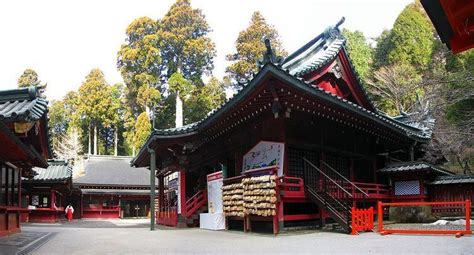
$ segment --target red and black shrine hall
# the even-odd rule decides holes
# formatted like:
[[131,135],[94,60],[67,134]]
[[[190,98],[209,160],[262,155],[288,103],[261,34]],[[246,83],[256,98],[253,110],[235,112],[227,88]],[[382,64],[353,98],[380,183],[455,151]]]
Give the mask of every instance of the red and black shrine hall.
[[41,97],[38,88],[32,87],[19,89],[0,91],[0,200],[0,236],[6,235],[20,231],[20,213],[27,209],[21,208],[21,199],[22,195],[21,182],[22,177],[32,177],[34,173],[32,167],[48,167],[47,159],[52,155],[48,134],[47,101]]

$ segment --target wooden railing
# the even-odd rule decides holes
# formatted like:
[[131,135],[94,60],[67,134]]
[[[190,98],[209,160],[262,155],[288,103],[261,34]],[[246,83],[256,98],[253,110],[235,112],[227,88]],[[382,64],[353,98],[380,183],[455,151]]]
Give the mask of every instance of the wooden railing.
[[304,182],[303,178],[282,176],[282,177],[278,178],[280,179],[279,184],[280,182],[280,189],[283,193],[283,197],[288,198],[305,198]]
[[175,207],[167,207],[163,208],[160,208],[156,213],[156,215],[157,223],[163,225],[175,227],[177,226],[177,221],[178,217],[177,208]]
[[352,214],[351,212],[352,218],[351,223],[352,225],[351,230],[351,234],[354,235],[358,234],[361,231],[372,231],[374,227],[374,211],[373,207],[371,207],[367,209],[358,209],[354,207],[352,207]]
[[331,171],[329,175],[331,176],[332,174],[333,179],[339,180],[343,185],[346,188],[353,190],[357,193],[361,194],[363,197],[368,198],[369,195],[365,192],[359,187],[354,183],[349,180],[341,174],[335,169],[324,161],[321,161],[322,164]]
[[350,234],[351,228],[351,208],[350,203],[353,195],[343,187],[347,185],[344,180],[333,174],[331,176],[320,169],[314,164],[305,158],[303,156],[304,168],[304,173],[305,189],[307,196],[322,208],[324,208],[335,221],[346,231]]
[[[371,183],[353,182],[356,185],[368,195],[368,198],[377,198],[375,199],[384,198],[389,198],[391,194],[390,191],[390,187],[387,185]],[[358,193],[356,189],[351,189],[351,191],[354,195],[352,196],[355,198],[362,198],[364,194]]]
[[462,230],[458,229],[405,229],[385,229],[384,226],[383,217],[378,217],[378,232],[383,235],[388,234],[453,234],[457,237],[460,237],[464,235],[472,235],[471,226],[471,200],[466,200],[464,201],[438,202],[400,202],[386,203],[378,202],[377,207],[378,215],[383,215],[384,207],[395,206],[404,206],[408,207],[419,206],[429,206],[433,207],[442,206],[456,206],[463,207],[463,212],[465,215],[465,229]]
[[[357,185],[364,193],[359,192],[359,189],[354,189],[352,185],[345,185],[341,182],[337,182],[342,186],[351,193],[353,199],[361,199],[366,198],[373,199],[390,198],[390,189],[388,185],[378,184],[373,183],[353,182],[353,184]],[[305,198],[304,185],[304,179],[297,177],[282,176],[279,183],[283,192],[283,197],[288,198]],[[333,193],[332,195],[337,197],[337,194]],[[366,194],[369,196],[365,197],[364,192]],[[322,185],[321,181],[318,185]]]
[[183,213],[182,211],[183,216],[187,217],[191,217],[192,215],[196,213],[196,211],[203,207],[207,202],[207,190],[205,189],[199,191],[189,199],[186,202],[185,209]]

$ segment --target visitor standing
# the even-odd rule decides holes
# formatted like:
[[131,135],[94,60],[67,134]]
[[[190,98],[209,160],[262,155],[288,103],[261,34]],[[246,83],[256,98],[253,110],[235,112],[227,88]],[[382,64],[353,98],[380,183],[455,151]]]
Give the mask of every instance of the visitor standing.
[[73,217],[74,209],[70,203],[66,208],[65,211],[67,218],[69,222],[72,221]]

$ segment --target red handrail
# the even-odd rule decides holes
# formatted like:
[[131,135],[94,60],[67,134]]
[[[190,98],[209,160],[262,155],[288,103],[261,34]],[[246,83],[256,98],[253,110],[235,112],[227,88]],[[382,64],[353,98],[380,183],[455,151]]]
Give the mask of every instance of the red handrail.
[[204,206],[207,201],[207,190],[200,190],[194,195],[189,199],[186,202],[185,209],[182,213],[185,217],[189,217],[193,215],[198,209]]

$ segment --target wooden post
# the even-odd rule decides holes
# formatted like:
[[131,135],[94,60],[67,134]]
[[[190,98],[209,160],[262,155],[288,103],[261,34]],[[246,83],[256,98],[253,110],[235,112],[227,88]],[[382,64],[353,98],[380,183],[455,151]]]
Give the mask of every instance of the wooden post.
[[373,159],[372,163],[373,171],[374,183],[378,183],[377,172],[377,164],[376,159]]
[[186,206],[186,174],[184,170],[181,170],[179,173],[179,178],[180,196],[180,203],[181,215],[185,216],[187,215]]
[[21,190],[21,171],[19,171],[18,178],[18,182],[17,186],[18,190],[18,207],[22,207],[22,203],[21,200],[22,202],[21,195],[22,195]]
[[383,213],[382,202],[380,201],[379,200],[377,204],[378,206],[377,214],[378,218],[378,231],[380,234],[383,230]]
[[374,226],[374,209],[375,208],[371,207],[369,209],[369,229],[372,230],[373,230]]
[[[353,182],[355,181],[354,170],[354,160],[352,157],[350,160],[350,181]],[[355,190],[353,186],[350,186],[351,190],[352,200],[352,206],[354,207],[358,206],[357,205],[355,198],[356,197]]]
[[55,197],[55,191],[53,190],[51,190],[50,195],[51,193],[50,204],[50,209],[54,209]]
[[356,211],[354,207],[352,207],[351,210],[352,211],[351,216],[352,214],[351,222],[352,226],[351,227],[351,235],[356,235],[357,233],[356,227],[355,226],[357,225],[356,218]]
[[81,193],[80,198],[80,208],[81,206],[80,216],[81,220],[83,217],[83,205],[84,207],[83,202],[83,196]]
[[151,231],[155,230],[155,189],[156,165],[156,157],[155,150],[148,148],[148,152],[150,153],[150,229]]
[[470,219],[471,215],[470,211],[471,207],[471,203],[470,200],[466,200],[465,206],[466,216],[466,231],[471,231],[470,226]]
[[423,175],[421,175],[419,180],[420,190],[420,202],[424,202],[425,200],[424,195],[425,197],[425,193],[424,188],[425,190],[424,184],[424,180]]
[[160,175],[159,178],[159,195],[158,193],[159,199],[159,212],[164,206],[164,176]]

